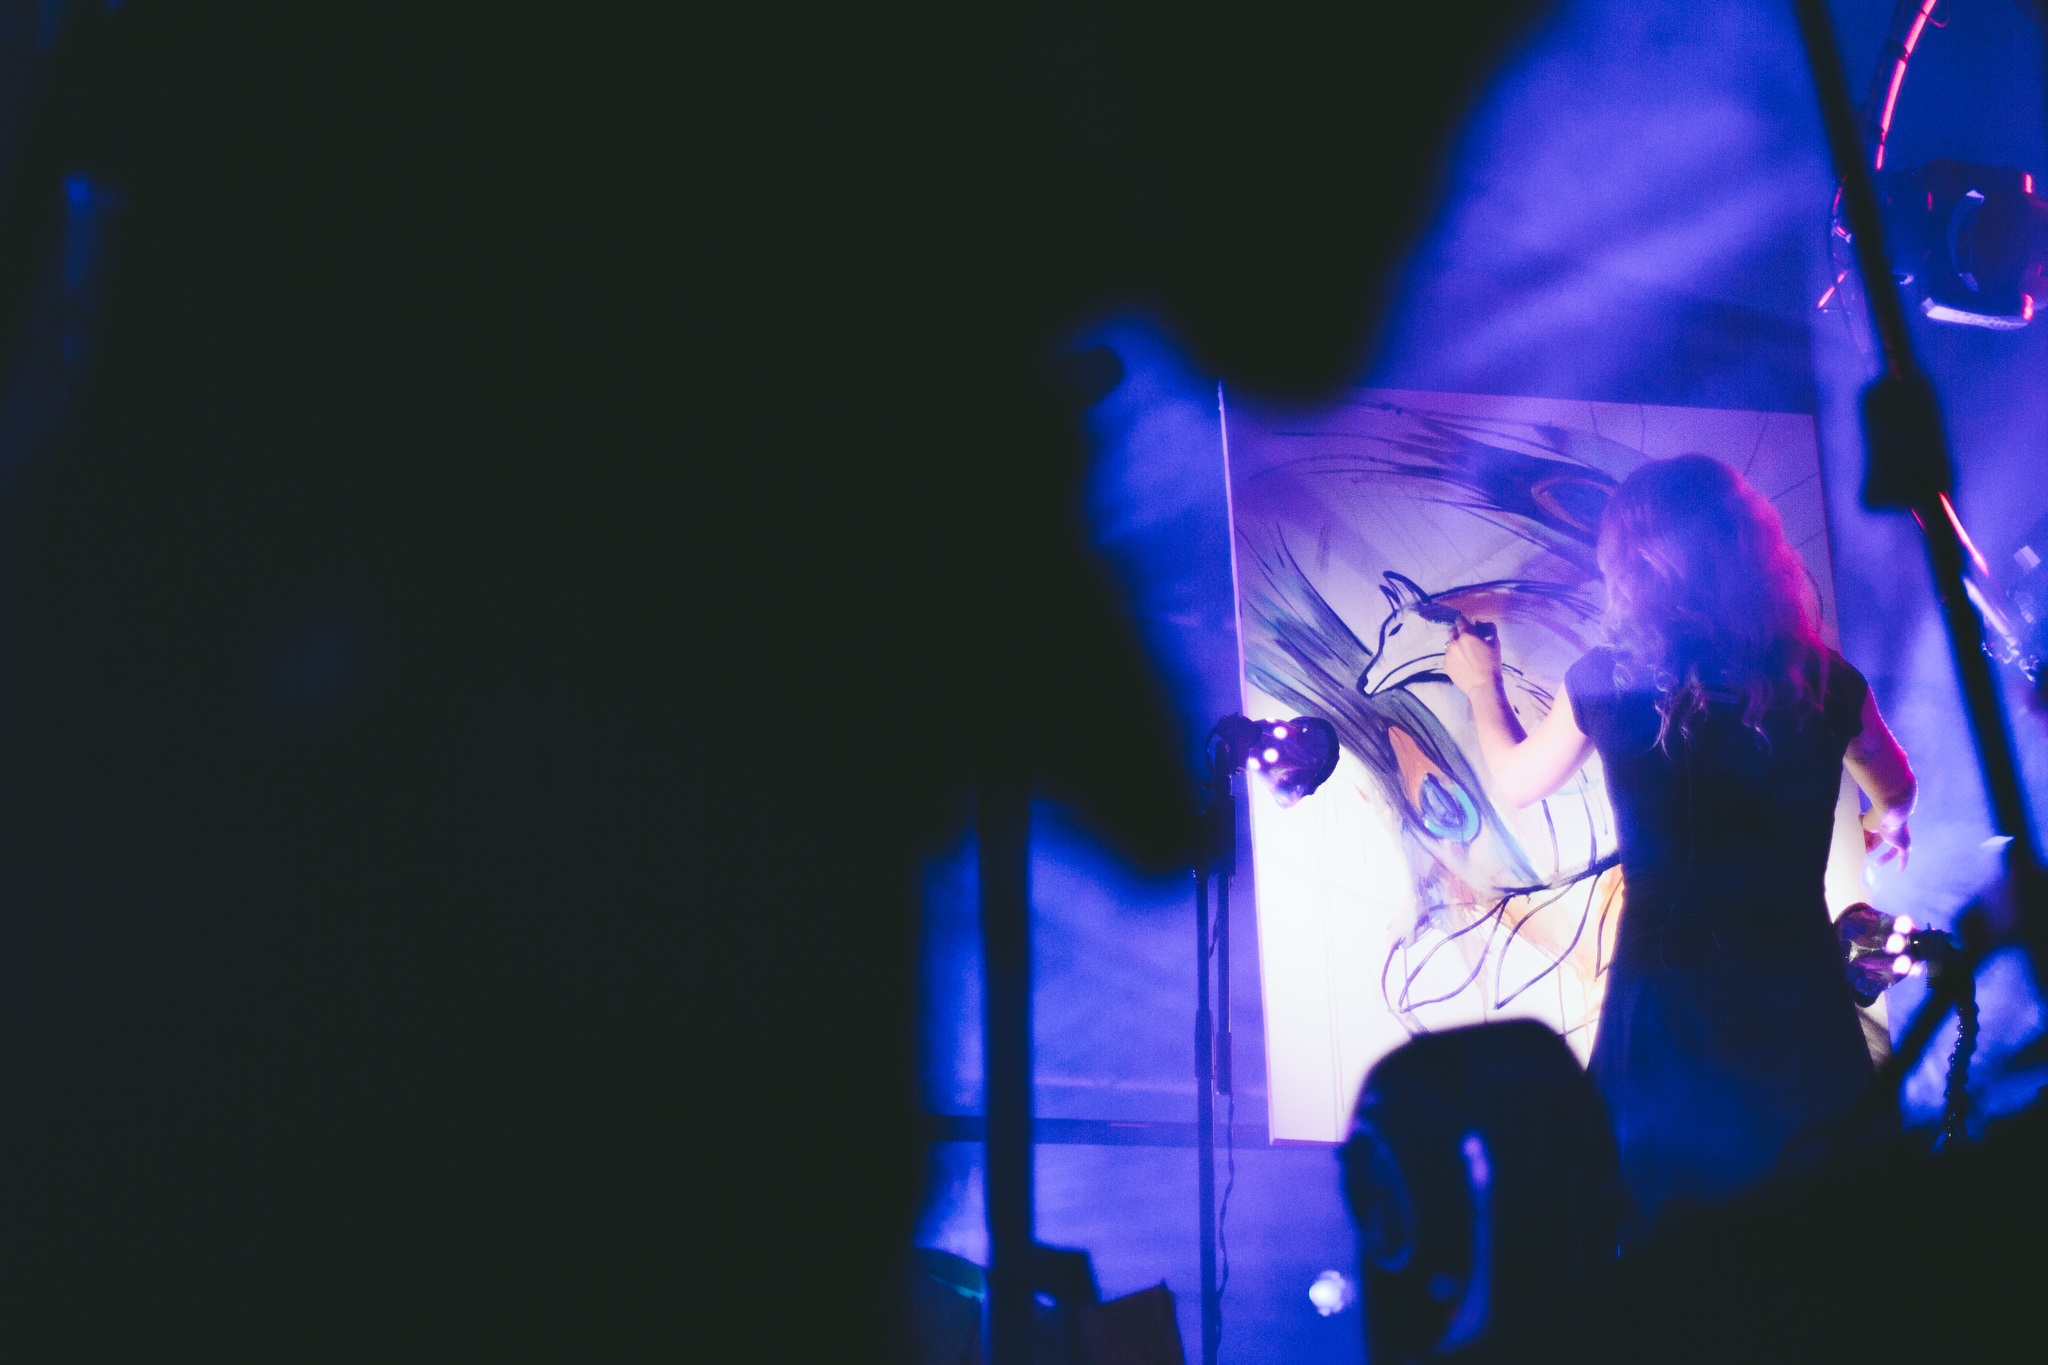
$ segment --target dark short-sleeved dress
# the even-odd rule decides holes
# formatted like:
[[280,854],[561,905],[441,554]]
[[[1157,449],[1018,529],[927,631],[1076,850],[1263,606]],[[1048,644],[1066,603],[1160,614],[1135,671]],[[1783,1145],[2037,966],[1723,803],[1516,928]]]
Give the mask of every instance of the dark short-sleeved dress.
[[1673,735],[1669,754],[1655,742],[1659,719],[1646,679],[1618,676],[1614,652],[1596,648],[1568,671],[1567,686],[1578,724],[1602,755],[1627,890],[1590,1070],[1611,1105],[1632,1205],[1623,1244],[1640,1239],[1667,1204],[1718,1201],[1771,1171],[1789,1139],[1815,1124],[1844,1116],[1872,1070],[1826,907],[1823,882],[1846,744],[1859,732],[1867,684],[1858,672],[1830,650],[1826,692],[1819,712],[1775,709],[1764,718],[1762,738],[1741,723],[1739,704],[1715,699],[1689,742]]

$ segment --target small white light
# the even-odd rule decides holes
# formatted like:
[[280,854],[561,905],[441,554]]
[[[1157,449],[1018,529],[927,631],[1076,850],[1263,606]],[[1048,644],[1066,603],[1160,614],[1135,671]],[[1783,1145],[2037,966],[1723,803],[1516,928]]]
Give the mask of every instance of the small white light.
[[1901,934],[1911,934],[1914,930],[1914,921],[1908,916],[1901,915],[1895,919],[1893,926],[1895,932]]
[[1895,974],[1902,977],[1912,974],[1915,964],[1912,958],[1902,954],[1894,959],[1893,970]]
[[1894,932],[1887,940],[1884,946],[1884,951],[1893,954],[1903,953],[1907,943],[1905,934]]
[[1352,1303],[1356,1296],[1354,1287],[1349,1279],[1337,1270],[1326,1270],[1318,1275],[1309,1289],[1310,1300],[1320,1315],[1327,1317],[1342,1311]]
[[1914,961],[1907,975],[1918,976],[1923,975],[1924,963],[1918,961]]
[[1277,749],[1269,748],[1264,751],[1263,757],[1267,763],[1277,763],[1279,759],[1279,754]]
[[1289,732],[1286,726],[1282,725],[1276,725],[1272,732],[1274,738],[1283,740],[1288,737]]
[[1248,770],[1256,771],[1260,769],[1261,765],[1258,758],[1253,757],[1246,760],[1246,766]]

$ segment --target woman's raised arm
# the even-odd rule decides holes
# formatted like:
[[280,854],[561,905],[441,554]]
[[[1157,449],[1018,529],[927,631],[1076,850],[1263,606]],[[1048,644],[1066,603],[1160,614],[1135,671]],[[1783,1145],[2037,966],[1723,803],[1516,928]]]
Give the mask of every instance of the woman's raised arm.
[[1482,756],[1498,794],[1515,808],[1526,807],[1557,791],[1584,763],[1593,749],[1591,740],[1580,730],[1566,689],[1561,684],[1549,712],[1532,735],[1524,730],[1508,701],[1501,669],[1498,635],[1490,623],[1472,623],[1461,616],[1453,624],[1445,652],[1446,674],[1471,702]]

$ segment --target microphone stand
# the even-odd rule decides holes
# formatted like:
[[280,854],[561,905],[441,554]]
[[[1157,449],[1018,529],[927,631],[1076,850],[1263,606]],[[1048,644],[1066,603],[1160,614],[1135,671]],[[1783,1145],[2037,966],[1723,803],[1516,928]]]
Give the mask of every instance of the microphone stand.
[[[1887,257],[1880,211],[1825,0],[1793,0],[1838,174],[1861,282],[1883,356],[1883,370],[1860,396],[1867,462],[1861,501],[1872,510],[1910,510],[1922,532],[1996,833],[2009,837],[2006,865],[2020,936],[2037,966],[2048,964],[2048,921],[2040,897],[2043,873],[2000,691],[1984,648],[1984,626],[1964,587],[1965,549],[1947,501],[1952,472],[1942,413],[1933,389],[1913,354],[1904,311]],[[1985,954],[1997,945],[1983,907],[1973,904],[1958,923],[1965,948],[1939,978],[1930,982],[1930,993],[1876,1083],[1889,1090],[1903,1078]]]

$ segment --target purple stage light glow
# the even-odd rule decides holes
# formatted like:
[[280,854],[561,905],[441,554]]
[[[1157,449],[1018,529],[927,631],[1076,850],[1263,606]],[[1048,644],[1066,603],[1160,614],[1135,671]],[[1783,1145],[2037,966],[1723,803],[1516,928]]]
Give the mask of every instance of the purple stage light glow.
[[1911,56],[1930,19],[1938,0],[1924,0],[1901,44],[1902,49],[1893,69],[1879,122],[1877,145],[1874,158],[1874,169],[1882,170],[1885,158],[1885,146],[1897,101]]

